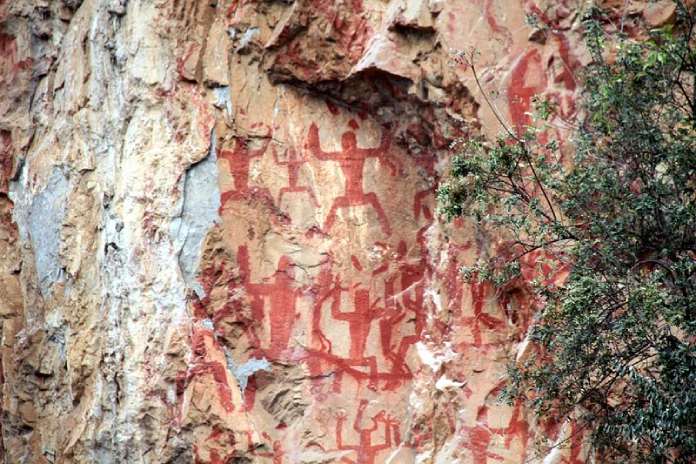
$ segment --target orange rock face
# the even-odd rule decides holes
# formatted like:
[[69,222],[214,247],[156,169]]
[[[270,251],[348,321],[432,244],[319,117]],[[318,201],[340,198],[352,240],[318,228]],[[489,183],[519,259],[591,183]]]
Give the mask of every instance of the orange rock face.
[[[446,225],[437,216],[434,192],[446,169],[452,141],[481,133],[493,136],[501,130],[499,119],[516,132],[528,124],[535,94],[556,102],[560,114],[542,137],[565,141],[579,110],[577,73],[588,61],[579,24],[580,1],[570,0],[216,0],[64,0],[52,2],[0,0],[0,285],[2,441],[5,462],[62,463],[458,463],[583,463],[582,440],[570,424],[534,423],[520,404],[509,407],[498,402],[508,360],[531,354],[525,338],[537,307],[527,284],[538,275],[557,282],[538,255],[530,257],[524,275],[504,295],[485,284],[465,284],[458,269],[501,250],[502,241],[463,219]],[[627,29],[669,22],[674,13],[661,3],[643,7],[611,5]],[[458,55],[476,49],[477,85],[470,65]],[[563,445],[539,456],[534,440]]]

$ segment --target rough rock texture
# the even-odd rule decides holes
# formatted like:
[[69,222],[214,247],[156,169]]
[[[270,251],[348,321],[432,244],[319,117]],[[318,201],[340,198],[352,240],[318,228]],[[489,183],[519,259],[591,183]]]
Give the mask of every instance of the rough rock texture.
[[[493,135],[500,130],[496,113],[516,131],[528,122],[532,96],[540,93],[556,101],[562,111],[547,136],[564,138],[577,110],[576,70],[588,62],[579,33],[578,0],[0,0],[0,282],[2,449],[5,463],[521,463],[526,461],[578,464],[583,461],[582,439],[569,424],[534,424],[519,405],[507,408],[496,401],[510,356],[525,356],[525,336],[535,309],[524,280],[499,295],[486,285],[465,285],[457,269],[499,251],[502,242],[462,220],[446,226],[435,215],[434,189],[445,168],[452,140],[481,132]],[[666,23],[674,14],[667,1],[644,7],[620,0],[613,5],[623,28]],[[458,52],[477,49],[477,71],[491,108]],[[564,444],[545,457],[537,457],[533,446],[536,436]],[[525,276],[546,272],[531,257]]]

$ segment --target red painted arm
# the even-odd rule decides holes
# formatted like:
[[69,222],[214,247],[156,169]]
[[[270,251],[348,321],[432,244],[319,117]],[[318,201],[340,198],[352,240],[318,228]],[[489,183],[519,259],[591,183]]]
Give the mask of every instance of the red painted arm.
[[361,431],[360,424],[362,420],[364,413],[365,410],[367,406],[367,400],[362,400],[360,401],[358,411],[354,421],[353,428],[356,432],[360,433]]
[[344,445],[342,436],[342,432],[343,426],[346,420],[346,414],[341,412],[342,413],[337,413],[336,418],[337,422],[336,423],[336,439],[337,445],[339,450],[343,450],[352,449],[352,447]]
[[340,308],[341,300],[340,298],[335,298],[331,305],[331,313],[332,317],[336,320],[349,321],[351,318],[351,313],[347,313],[341,312],[339,308]]
[[332,289],[332,293],[337,293],[331,305],[331,313],[333,318],[337,320],[342,320],[346,321],[351,320],[352,313],[345,313],[340,311],[341,298],[340,297],[342,291],[347,290],[346,288],[341,286],[340,281],[338,277],[336,277],[334,289]]
[[389,151],[392,135],[389,131],[384,130],[382,136],[380,144],[377,148],[369,149],[369,156],[378,157],[380,162],[386,165],[390,169],[392,176],[396,175],[400,164],[390,156]]
[[392,447],[392,441],[391,426],[390,421],[384,420],[385,432],[385,441],[383,444],[374,446],[372,451],[376,452],[380,451],[384,449],[388,449]]
[[277,165],[283,165],[287,164],[286,162],[282,162],[279,157],[275,146],[270,150],[272,150],[273,158]]
[[319,131],[317,125],[314,123],[312,123],[309,129],[307,144],[307,148],[313,153],[316,158],[323,160],[330,160],[335,157],[335,153],[329,153],[322,151],[320,146]]

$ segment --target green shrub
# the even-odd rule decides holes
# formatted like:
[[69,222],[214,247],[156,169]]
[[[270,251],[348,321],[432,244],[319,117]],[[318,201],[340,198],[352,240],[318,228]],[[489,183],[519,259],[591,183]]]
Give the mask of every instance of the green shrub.
[[[468,276],[489,279],[501,288],[519,273],[521,258],[541,250],[559,266],[570,265],[570,273],[561,286],[539,283],[533,288],[542,307],[528,335],[541,354],[510,366],[510,382],[504,395],[511,400],[523,398],[541,419],[562,421],[572,417],[585,432],[599,462],[696,463],[696,165],[696,51],[693,46],[695,13],[679,3],[679,17],[672,26],[650,32],[648,40],[639,40],[603,33],[603,12],[593,8],[585,17],[586,42],[594,59],[581,75],[583,116],[571,141],[575,160],[563,162],[557,142],[540,143],[543,120],[553,116],[554,108],[549,102],[537,101],[537,124],[520,135],[509,131],[495,142],[479,139],[466,141],[451,165],[450,175],[437,192],[441,211],[446,217],[469,216],[510,239],[508,252],[466,272]],[[604,58],[609,47],[616,47],[616,58],[610,62]]]

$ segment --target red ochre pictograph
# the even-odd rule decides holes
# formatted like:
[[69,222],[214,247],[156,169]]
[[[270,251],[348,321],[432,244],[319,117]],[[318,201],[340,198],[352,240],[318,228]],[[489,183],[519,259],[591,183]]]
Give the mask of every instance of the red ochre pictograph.
[[[508,105],[510,115],[513,127],[517,134],[520,136],[531,122],[531,105],[533,97],[543,91],[546,87],[545,76],[542,64],[540,52],[536,48],[532,48],[523,53],[519,58],[511,72],[510,80],[507,91]],[[531,84],[527,81],[529,76],[535,76],[544,80],[544,82]]]
[[[417,264],[401,263],[397,272],[385,281],[384,299],[371,296],[371,291],[358,284],[348,287],[343,285],[339,276],[334,276],[328,263],[322,269],[312,292],[315,298],[312,320],[312,343],[305,355],[305,360],[315,376],[329,369],[334,375],[334,392],[340,392],[343,375],[348,374],[359,382],[365,381],[370,389],[394,390],[413,375],[406,361],[407,352],[419,339],[424,326],[423,293],[424,289],[423,278],[425,265],[421,262]],[[331,320],[347,322],[350,339],[350,347],[347,358],[335,354],[331,339],[322,331],[322,317],[327,310],[331,316]],[[380,346],[379,352],[367,355],[367,341],[373,330],[378,330]],[[392,368],[385,371],[378,370],[379,353]],[[352,311],[342,310],[344,293],[348,294]],[[404,332],[410,332],[406,327],[413,320],[412,333],[398,337]],[[406,252],[404,242],[400,247],[401,260]],[[387,269],[378,271],[383,274]]]
[[[490,451],[491,446],[494,441],[505,449],[510,450],[514,440],[519,441],[521,453],[520,462],[524,462],[526,458],[526,452],[530,434],[529,426],[523,415],[522,403],[518,400],[513,407],[509,421],[505,427],[491,427],[489,421],[491,412],[489,406],[485,404],[478,406],[477,411],[476,421],[473,425],[461,427],[465,437],[463,446],[470,451],[474,464],[488,464],[491,460],[504,461],[504,457],[497,453]],[[489,398],[497,398],[506,383],[502,381],[497,383],[485,397]]]
[[274,146],[273,154],[276,164],[280,166],[286,166],[288,174],[288,185],[280,189],[278,194],[277,205],[280,206],[282,205],[283,196],[288,193],[306,193],[314,206],[318,208],[319,204],[313,190],[307,186],[301,186],[298,184],[300,171],[301,167],[308,162],[306,158],[294,148],[290,147],[285,150],[285,156],[281,159]]
[[[358,434],[358,441],[352,445],[346,443],[343,435],[345,424],[347,420],[345,413],[338,413],[336,416],[336,442],[338,450],[347,451],[352,451],[356,454],[354,459],[344,457],[339,461],[348,464],[376,464],[377,455],[381,452],[386,450],[391,449],[392,445],[400,443],[399,428],[399,422],[387,415],[383,409],[369,419],[372,425],[366,426],[362,426],[363,421],[368,402],[363,399],[359,404],[357,413],[354,420],[352,430]],[[380,427],[380,423],[383,428],[383,442],[379,444],[373,444],[373,435]]]
[[[336,373],[336,389],[340,389],[340,384],[343,374],[347,373],[358,380],[368,380],[368,388],[374,390],[378,389],[378,380],[387,379],[392,375],[378,372],[376,355],[365,355],[368,336],[373,326],[373,322],[385,315],[385,307],[379,306],[380,298],[372,299],[369,290],[356,285],[352,290],[342,285],[337,276],[332,284],[324,284],[323,294],[315,305],[315,310],[312,329],[318,348],[309,349],[306,355],[310,366],[316,369],[323,362],[339,368]],[[332,341],[321,330],[321,316],[324,303],[331,298],[330,311],[333,320],[342,321],[348,323],[350,338],[350,348],[348,358],[343,358],[333,353]],[[344,291],[352,295],[353,311],[341,311],[342,300],[341,295]]]
[[[575,118],[577,111],[575,91],[577,87],[576,72],[582,65],[577,57],[572,53],[569,40],[557,19],[550,18],[547,12],[538,6],[536,2],[528,0],[525,4],[525,9],[547,27],[546,32],[558,48],[549,56],[547,63],[542,63],[542,56],[537,48],[530,48],[520,56],[513,69],[507,90],[509,111],[514,129],[520,134],[530,122],[531,99],[536,95],[555,104],[557,117],[566,125]],[[541,143],[547,143],[552,132],[556,138],[562,145],[563,138],[563,125],[554,124],[555,128],[547,129],[539,135]],[[556,6],[560,8],[559,13],[571,14],[566,1],[559,1]],[[530,79],[538,79],[537,83],[529,84]]]
[[495,0],[471,0],[475,5],[480,5],[482,14],[490,30],[498,37],[502,40],[504,50],[508,50],[512,44],[512,35],[509,29],[499,24],[498,20],[496,17],[494,9],[494,4]]
[[222,350],[217,341],[213,329],[206,327],[201,323],[197,322],[192,326],[190,336],[192,352],[192,358],[189,362],[189,366],[184,372],[180,372],[177,377],[177,396],[181,397],[194,378],[204,375],[211,375],[217,387],[218,395],[221,404],[226,412],[230,413],[235,410],[232,398],[232,392],[228,380],[228,375],[226,366],[220,362],[211,360],[209,354],[209,348]]
[[[265,205],[282,206],[324,207],[324,220],[303,237],[332,246],[350,224],[341,224],[340,216],[364,207],[378,222],[379,247],[389,251],[382,264],[369,263],[357,252],[343,254],[346,262],[336,263],[331,252],[318,269],[301,271],[292,254],[275,254],[267,272],[258,273],[256,257],[250,258],[260,231],[249,232],[248,243],[235,242],[232,261],[212,263],[199,278],[206,295],[194,303],[194,315],[190,339],[192,354],[188,368],[177,377],[177,391],[179,395],[200,376],[209,376],[222,410],[242,412],[260,407],[255,395],[262,395],[263,378],[249,376],[243,404],[235,405],[228,381],[230,374],[221,355],[234,333],[242,337],[235,341],[249,357],[263,357],[278,365],[291,362],[305,365],[314,401],[332,404],[327,399],[346,396],[347,413],[329,417],[326,425],[330,434],[335,429],[335,443],[313,443],[322,450],[344,453],[338,462],[358,464],[384,463],[389,451],[401,444],[400,423],[389,416],[390,406],[380,403],[377,414],[368,413],[368,401],[360,398],[364,387],[399,399],[418,369],[414,347],[426,333],[436,341],[451,341],[454,350],[490,353],[509,341],[509,330],[515,330],[519,340],[527,330],[537,306],[528,283],[541,275],[546,282],[560,282],[564,269],[545,264],[548,257],[533,253],[523,259],[522,275],[510,293],[495,293],[489,284],[465,282],[459,271],[473,243],[448,242],[435,250],[426,236],[436,216],[433,207],[438,173],[437,162],[448,142],[442,134],[434,133],[433,152],[403,157],[413,184],[402,205],[416,225],[406,231],[389,209],[394,203],[384,190],[368,191],[364,181],[375,175],[396,176],[401,167],[391,155],[395,126],[387,126],[373,147],[358,146],[362,122],[370,115],[365,108],[345,126],[336,151],[325,151],[330,135],[321,135],[316,122],[309,125],[304,146],[271,144],[270,129],[258,138],[235,136],[218,150],[219,166],[229,173],[231,188],[221,194],[221,214],[236,203],[257,201]],[[532,99],[538,93],[558,104],[560,121],[571,120],[576,113],[574,71],[580,66],[557,19],[549,18],[532,0],[525,0],[525,10],[535,13],[548,28],[546,49],[535,44],[513,50],[507,23],[496,17],[497,0],[469,0],[482,11],[482,23],[514,58],[505,90],[512,129],[520,134],[531,121]],[[463,452],[472,456],[474,464],[484,464],[505,461],[513,449],[524,458],[531,434],[521,402],[504,411],[508,423],[497,420],[495,406],[472,404],[475,422],[461,427],[457,402],[443,408],[441,418],[453,433],[460,427]],[[363,17],[343,15],[329,0],[316,0],[311,4],[329,19],[341,47],[356,57],[362,56],[368,26]],[[248,434],[248,455],[253,461],[283,463],[284,447],[290,453],[281,425],[269,433],[258,430],[267,446],[259,447]],[[227,462],[234,456],[228,451],[237,445],[231,432],[216,431],[195,450],[197,461],[216,464]],[[276,66],[291,65],[302,79],[326,78],[304,55],[303,42],[288,36]],[[345,183],[336,197],[326,199],[307,176],[315,166],[337,167]],[[263,157],[283,172],[278,186],[254,185],[253,165]],[[424,424],[409,430],[407,446],[418,448],[437,438],[435,428]],[[450,319],[428,318],[426,307],[437,299],[441,298]],[[580,464],[582,433],[572,437],[567,464]],[[326,101],[326,115],[336,121],[346,107]],[[13,43],[0,37],[0,55],[14,55]],[[188,48],[178,67],[181,73],[198,50]],[[415,122],[407,129],[415,139],[426,132]],[[460,397],[469,401],[476,395],[464,385]],[[298,284],[299,272],[310,274],[308,283]],[[233,1],[229,9],[231,14],[246,2]],[[209,129],[207,116],[200,125],[201,134]],[[386,174],[370,172],[374,161]],[[241,228],[225,232],[243,235],[248,230]],[[209,293],[218,291],[214,308]],[[299,327],[299,320],[306,320],[310,327]],[[0,153],[5,142],[0,133]],[[453,226],[462,229],[463,220]],[[554,135],[550,129],[542,137]]]
[[370,205],[376,213],[383,232],[387,236],[391,235],[391,228],[383,208],[377,196],[374,192],[365,193],[363,183],[365,161],[369,158],[376,158],[390,168],[392,175],[397,175],[397,165],[389,157],[388,152],[390,145],[390,134],[385,131],[382,136],[380,145],[375,148],[358,148],[355,131],[346,131],[341,138],[341,152],[325,152],[321,149],[318,128],[313,122],[309,130],[307,147],[316,158],[326,161],[335,161],[339,164],[345,178],[345,189],[344,194],[335,198],[324,223],[324,232],[329,233],[336,219],[337,210],[357,206]]
[[[412,373],[406,362],[406,357],[410,348],[420,340],[425,324],[424,294],[427,265],[424,256],[421,256],[417,263],[408,263],[407,258],[407,244],[402,239],[397,246],[397,255],[393,260],[396,264],[398,270],[384,281],[385,302],[388,309],[387,314],[379,323],[382,352],[385,358],[391,361],[393,379],[385,385],[385,390],[392,390],[400,385],[399,379],[412,378]],[[413,321],[413,334],[402,336],[400,340],[394,340],[395,336],[401,333],[407,321]],[[378,275],[388,270],[379,268],[373,275]]]
[[220,209],[223,210],[229,201],[238,201],[249,200],[253,198],[257,198],[273,204],[272,198],[267,188],[259,187],[253,187],[249,185],[249,172],[251,160],[263,156],[270,142],[270,131],[262,142],[260,147],[255,149],[249,149],[248,141],[236,136],[231,149],[220,149],[218,157],[227,162],[229,171],[233,179],[234,185],[234,189],[221,193],[221,204]]
[[[220,403],[226,411],[234,410],[224,365],[210,360],[207,351],[224,339],[227,326],[241,327],[249,355],[282,362],[294,361],[306,365],[315,401],[324,401],[331,395],[349,393],[347,379],[374,391],[396,392],[414,376],[409,358],[426,329],[437,337],[456,341],[454,349],[496,349],[506,339],[495,334],[506,333],[511,322],[522,333],[530,322],[534,306],[527,293],[512,317],[505,294],[498,295],[487,283],[465,283],[459,272],[464,254],[471,249],[472,243],[444,245],[445,267],[435,271],[425,235],[435,217],[427,205],[433,201],[434,187],[413,189],[413,218],[421,221],[411,237],[401,231],[392,237],[392,226],[376,193],[364,191],[365,162],[372,157],[389,167],[393,176],[398,169],[389,156],[391,133],[385,131],[377,148],[358,147],[355,123],[341,137],[341,150],[330,153],[322,149],[317,124],[311,124],[304,148],[272,146],[274,164],[287,170],[287,182],[272,199],[267,188],[250,186],[250,161],[265,155],[269,147],[270,136],[252,148],[240,138],[235,138],[231,149],[221,150],[219,158],[227,163],[235,188],[222,194],[224,204],[258,198],[276,205],[290,201],[306,201],[315,207],[319,204],[314,189],[301,178],[302,167],[314,160],[336,162],[346,182],[342,193],[332,200],[319,239],[329,239],[329,233],[339,233],[335,223],[339,210],[368,205],[376,214],[383,234],[390,238],[377,244],[390,252],[381,265],[370,266],[354,254],[339,268],[330,252],[309,284],[298,284],[295,275],[298,269],[289,255],[279,255],[272,274],[252,278],[250,243],[236,246],[236,263],[218,263],[200,277],[206,293],[215,288],[227,287],[227,300],[212,309],[204,297],[196,310],[197,323],[190,339],[195,356],[187,372],[179,377],[180,392],[198,375],[211,375],[217,386]],[[379,463],[382,452],[400,444],[399,424],[382,411],[369,418],[365,417],[367,402],[362,399],[350,431],[345,414],[336,419],[336,450],[351,452],[340,460],[346,463]],[[488,405],[478,406],[476,423],[460,428],[474,463],[487,463],[504,460],[502,451],[519,448],[524,455],[531,434],[520,403],[513,405],[507,427],[490,427]],[[527,83],[530,67],[540,65],[540,56],[532,50],[519,59],[512,76],[511,114],[516,115],[516,126],[525,123],[536,85]],[[442,280],[444,301],[467,342],[457,341],[450,325],[435,321],[431,328],[426,317],[426,288],[432,278]],[[559,271],[545,264],[543,257],[532,254],[524,259],[520,287],[538,271],[549,281],[558,280]],[[251,455],[278,463],[282,462],[282,441],[266,437],[273,448],[250,449]],[[422,178],[436,177],[433,155],[410,159]],[[250,376],[239,411],[254,409],[257,378]],[[304,333],[296,325],[305,302],[310,312],[308,333]],[[413,447],[433,433],[425,429],[411,436]],[[447,420],[452,431],[456,430],[457,415],[453,413]],[[212,330],[200,324],[204,317],[213,322]],[[225,455],[209,451],[211,463]],[[348,339],[338,344],[344,329]],[[466,389],[466,399],[473,395]]]
[[[230,462],[237,453],[235,449],[236,442],[234,433],[228,430],[222,430],[219,426],[215,425],[211,434],[206,438],[204,443],[200,446],[196,444],[193,445],[194,455],[194,464],[224,464]],[[203,447],[207,450],[208,458],[206,459],[201,456]],[[218,450],[221,449],[229,449],[234,450],[228,453],[222,453]]]
[[[293,327],[298,315],[296,307],[297,301],[305,290],[296,286],[292,262],[288,256],[281,256],[278,262],[277,269],[271,278],[267,278],[258,284],[250,281],[249,259],[246,247],[242,246],[238,251],[238,262],[244,276],[243,285],[252,301],[252,313],[255,320],[260,324],[264,324],[270,326],[270,339],[266,347],[258,345],[259,354],[271,360],[285,359],[284,354],[288,348]],[[267,305],[269,311],[264,311]],[[258,341],[257,334],[254,338]]]
[[250,432],[247,432],[247,438],[248,448],[252,456],[270,459],[273,464],[283,464],[283,459],[284,453],[282,445],[279,440],[273,440],[267,432],[262,432],[262,436],[267,443],[272,443],[272,450],[266,451],[259,450],[254,443]]
[[569,455],[567,459],[563,459],[565,464],[584,464],[584,461],[581,456],[582,456],[583,442],[585,437],[583,432],[585,431],[579,427],[576,422],[571,423],[570,438],[570,446]]
[[444,272],[439,273],[438,278],[445,283],[446,294],[448,297],[448,308],[456,315],[460,315],[462,311],[462,304],[465,287],[460,271],[463,265],[459,257],[472,248],[472,244],[468,242],[464,244],[449,243],[446,250],[447,264],[446,268]]
[[506,432],[506,428],[495,428],[489,426],[488,417],[489,407],[484,405],[478,407],[476,421],[475,425],[462,427],[466,435],[467,439],[463,445],[470,450],[473,460],[473,464],[488,464],[490,458],[501,462],[504,458],[498,454],[488,451],[495,435],[504,436]]
[[[465,317],[461,320],[470,328],[473,340],[472,346],[478,348],[486,346],[483,340],[482,330],[482,326],[493,332],[497,331],[501,331],[505,328],[506,324],[504,320],[494,317],[484,311],[487,298],[495,298],[491,283],[474,281],[470,284],[470,288],[473,311],[472,317]],[[499,343],[492,342],[495,346]]]

